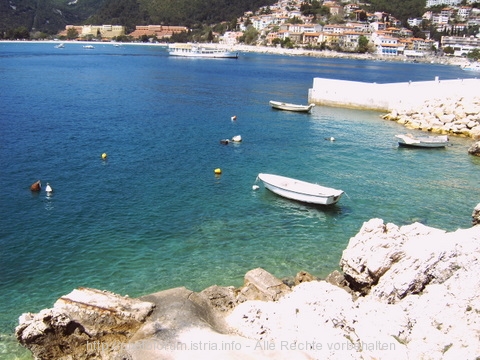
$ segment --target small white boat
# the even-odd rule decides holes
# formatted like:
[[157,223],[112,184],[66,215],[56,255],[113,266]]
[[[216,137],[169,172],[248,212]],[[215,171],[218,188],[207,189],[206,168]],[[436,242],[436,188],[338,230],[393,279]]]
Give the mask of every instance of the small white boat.
[[55,48],[64,48],[65,47],[64,43],[61,43],[57,45],[56,44]]
[[94,46],[92,45],[84,45],[83,48],[86,49],[94,49]]
[[466,71],[476,71],[480,72],[480,62],[473,62],[463,67],[462,69]]
[[257,178],[261,180],[266,188],[278,195],[290,199],[311,204],[326,205],[331,205],[337,203],[340,199],[344,192],[343,191],[295,179],[277,175],[260,173]]
[[315,105],[316,104],[302,105],[288,103],[276,101],[270,101],[269,103],[272,108],[282,110],[298,112],[310,112],[311,110]]
[[226,145],[230,143],[231,142],[235,143],[239,143],[242,142],[242,138],[241,135],[237,135],[233,137],[231,138],[233,139],[224,139],[220,140],[220,143]]
[[401,146],[415,147],[430,148],[435,148],[446,147],[449,143],[449,139],[447,135],[437,136],[425,136],[415,137],[410,134],[405,135],[395,135],[395,137],[399,139],[398,144]]
[[238,58],[238,53],[230,51],[220,48],[201,46],[197,44],[185,43],[180,43],[176,44],[169,44],[169,55],[172,56],[186,57],[205,58]]

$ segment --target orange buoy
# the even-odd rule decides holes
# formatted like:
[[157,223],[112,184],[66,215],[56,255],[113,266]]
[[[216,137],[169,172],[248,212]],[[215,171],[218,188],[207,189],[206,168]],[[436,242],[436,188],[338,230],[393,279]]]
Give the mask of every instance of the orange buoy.
[[39,179],[38,181],[33,184],[30,186],[30,190],[34,192],[37,192],[41,190],[41,183]]

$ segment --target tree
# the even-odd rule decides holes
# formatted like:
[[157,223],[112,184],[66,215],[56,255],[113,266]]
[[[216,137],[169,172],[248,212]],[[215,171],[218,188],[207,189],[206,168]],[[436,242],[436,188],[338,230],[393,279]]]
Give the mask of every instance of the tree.
[[212,42],[214,39],[213,32],[210,28],[210,30],[207,35],[207,42]]
[[282,45],[281,43],[282,48],[292,49],[294,46],[293,42],[292,41],[289,37],[286,37],[282,43]]
[[455,51],[454,50],[451,46],[448,46],[443,48],[443,52],[447,55],[453,55]]
[[272,45],[276,46],[282,43],[282,40],[279,38],[274,38],[272,41]]
[[295,24],[303,24],[303,20],[300,18],[296,16],[293,17],[288,19],[287,19],[286,23]]
[[326,6],[321,5],[319,1],[314,0],[310,3],[305,2],[300,5],[300,10],[302,13],[302,15],[307,16],[311,15],[315,19],[317,19],[317,17],[328,17],[330,14],[330,8]]
[[254,44],[256,41],[258,37],[258,31],[251,25],[249,25],[243,35],[240,39],[242,41],[246,44]]
[[175,33],[170,37],[169,42],[171,42],[176,43],[174,42],[184,43],[188,42],[190,40],[190,36],[189,32],[183,31],[181,32]]
[[368,38],[363,35],[362,34],[359,38],[358,43],[358,52],[361,53],[365,53],[367,52],[369,48],[368,46],[369,42]]
[[31,37],[27,28],[23,26],[22,26],[15,29],[9,34],[8,38],[13,39],[28,39]]
[[237,28],[237,18],[233,18],[228,24],[228,30],[233,31],[235,31]]
[[248,27],[249,26],[253,24],[249,16],[244,22],[243,26],[244,25],[247,29]]
[[477,48],[472,50],[467,54],[467,58],[474,61],[478,61],[480,58],[480,49]]
[[413,37],[418,38],[420,38],[425,39],[426,37],[424,33],[422,31],[418,26],[414,26],[412,29],[413,35]]
[[38,40],[43,40],[47,38],[49,36],[46,33],[38,31],[37,31],[31,35],[31,38]]
[[77,30],[76,29],[72,27],[67,30],[67,39],[72,40],[77,39],[79,35]]
[[382,0],[369,0],[370,5],[365,9],[369,12],[381,11],[388,14],[391,14],[397,18],[403,23],[407,23],[407,18],[412,18],[421,17],[425,11],[426,0],[404,0],[400,1]]

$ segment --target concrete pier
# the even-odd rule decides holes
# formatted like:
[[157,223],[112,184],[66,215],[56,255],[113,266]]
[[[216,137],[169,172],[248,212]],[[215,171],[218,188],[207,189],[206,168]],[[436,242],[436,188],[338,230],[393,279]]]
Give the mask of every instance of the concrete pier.
[[308,102],[319,105],[381,111],[404,110],[412,109],[419,106],[427,100],[440,99],[470,97],[478,95],[480,87],[480,79],[469,79],[441,80],[437,77],[432,81],[392,83],[384,84],[357,82],[322,78],[314,78],[313,82],[313,86],[308,93]]

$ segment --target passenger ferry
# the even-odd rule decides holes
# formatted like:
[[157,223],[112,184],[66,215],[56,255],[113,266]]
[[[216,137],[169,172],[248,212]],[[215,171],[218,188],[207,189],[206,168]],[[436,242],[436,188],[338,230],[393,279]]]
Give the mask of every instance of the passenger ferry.
[[238,58],[238,53],[219,48],[205,47],[197,44],[185,43],[179,43],[175,44],[169,44],[169,55],[172,56],[206,58]]

